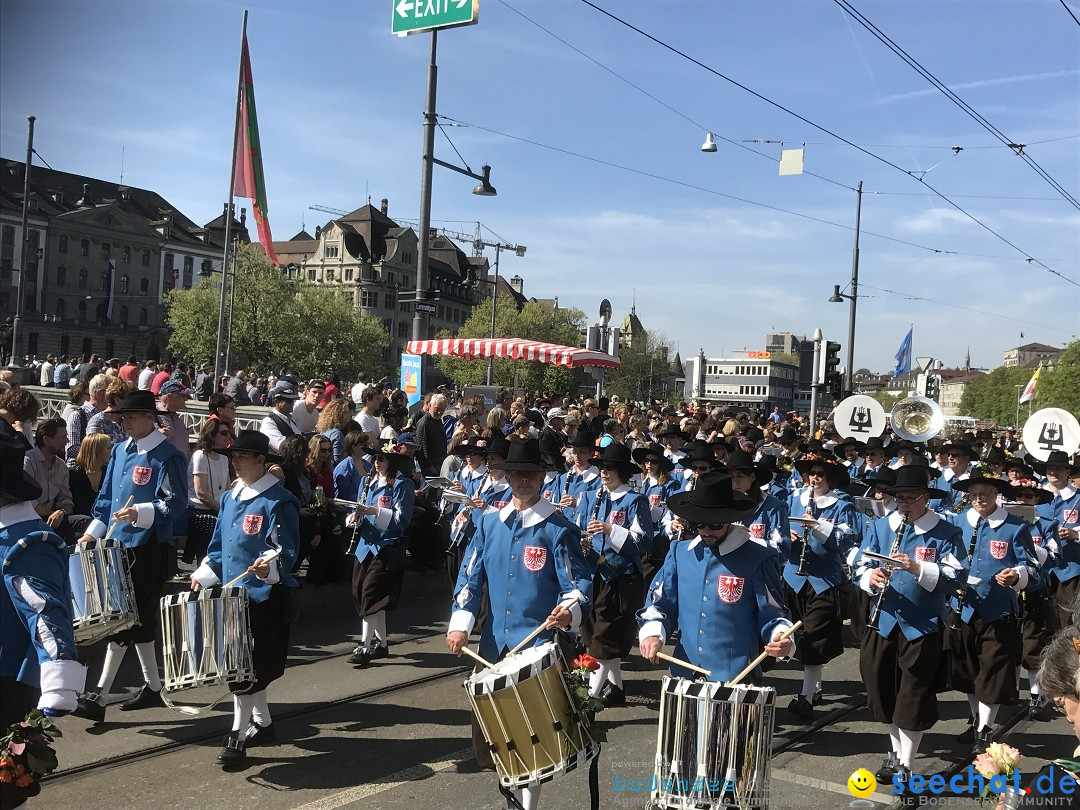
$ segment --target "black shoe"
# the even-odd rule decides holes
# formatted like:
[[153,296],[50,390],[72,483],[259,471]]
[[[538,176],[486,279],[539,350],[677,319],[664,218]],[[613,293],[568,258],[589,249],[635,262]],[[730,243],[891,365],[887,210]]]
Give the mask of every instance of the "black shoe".
[[1029,705],[1028,716],[1029,721],[1048,721],[1052,719],[1054,714],[1052,704],[1046,699],[1038,695],[1036,695],[1031,698]]
[[970,744],[974,742],[976,736],[974,726],[974,720],[969,720],[967,726],[963,732],[956,737],[957,741],[963,744]]
[[223,747],[217,758],[217,762],[225,767],[241,764],[246,760],[246,742],[239,740],[237,735],[234,731],[225,737],[223,743]]
[[813,695],[811,702],[811,705],[815,706],[823,703],[823,689],[818,689]]
[[625,692],[622,688],[608,681],[601,690],[598,696],[604,703],[606,707],[625,706],[626,702]]
[[788,711],[795,716],[806,721],[812,719],[814,713],[812,705],[806,696],[800,694],[789,703],[788,707]]
[[77,698],[77,708],[72,712],[75,716],[90,720],[96,723],[104,722],[106,709],[104,705],[99,702],[99,695],[95,693],[88,693]]
[[389,658],[388,643],[378,644],[373,644],[367,649],[371,660],[376,660]]
[[882,765],[875,773],[875,779],[879,785],[889,785],[892,781],[893,777],[899,773],[895,753],[890,753],[883,761]]
[[991,742],[991,730],[988,728],[975,733],[972,745],[972,756],[974,757],[984,753]]
[[265,745],[274,745],[277,741],[277,733],[276,726],[271,723],[265,726],[260,725],[256,722],[252,721],[247,730],[244,743],[246,747],[253,747]]
[[122,712],[147,708],[164,707],[165,704],[162,698],[160,690],[155,691],[150,688],[146,683],[134,697],[120,704],[119,708]]
[[348,661],[351,664],[358,667],[366,667],[371,661],[388,657],[388,645],[379,645],[374,643],[367,646],[362,645],[358,645],[354,650]]

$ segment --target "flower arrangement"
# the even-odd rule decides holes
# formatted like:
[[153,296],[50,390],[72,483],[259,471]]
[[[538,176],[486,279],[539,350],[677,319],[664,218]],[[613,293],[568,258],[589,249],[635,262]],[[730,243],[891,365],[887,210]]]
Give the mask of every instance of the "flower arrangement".
[[0,783],[12,783],[23,790],[25,796],[36,796],[40,791],[39,781],[42,777],[54,771],[58,766],[58,759],[51,744],[56,737],[62,736],[60,730],[53,724],[52,719],[37,709],[33,709],[24,720],[10,727],[6,736],[0,739]]
[[988,781],[981,799],[982,803],[990,800],[998,802],[1001,794],[1005,794],[1004,807],[1010,807],[1008,801],[1010,794],[1016,794],[1009,782],[1017,771],[1022,756],[1017,749],[1002,743],[991,743],[984,752],[976,757],[974,763],[975,770]]
[[[595,742],[606,742],[606,732],[595,723],[594,719],[596,712],[602,711],[605,707],[603,701],[590,696],[589,684],[590,674],[600,667],[599,661],[587,653],[582,653],[571,662],[569,670],[564,673],[564,678],[570,695],[580,714],[587,718],[586,725],[586,730]],[[578,716],[576,712],[574,717]]]

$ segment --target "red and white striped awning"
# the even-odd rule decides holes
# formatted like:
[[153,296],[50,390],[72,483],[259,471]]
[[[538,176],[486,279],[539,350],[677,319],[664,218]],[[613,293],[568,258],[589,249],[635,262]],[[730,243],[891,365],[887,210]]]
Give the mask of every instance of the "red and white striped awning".
[[580,348],[520,339],[443,339],[439,340],[411,341],[407,344],[406,352],[411,354],[446,355],[470,359],[481,359],[496,358],[516,360],[529,360],[569,367],[594,366],[617,369],[622,365],[617,358],[601,352]]

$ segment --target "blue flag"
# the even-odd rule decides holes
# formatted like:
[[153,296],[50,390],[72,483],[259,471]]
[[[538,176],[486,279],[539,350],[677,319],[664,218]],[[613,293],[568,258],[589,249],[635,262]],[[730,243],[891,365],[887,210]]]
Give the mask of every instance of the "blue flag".
[[896,363],[893,374],[894,378],[905,374],[909,374],[911,370],[911,358],[913,330],[913,326],[906,335],[895,356]]

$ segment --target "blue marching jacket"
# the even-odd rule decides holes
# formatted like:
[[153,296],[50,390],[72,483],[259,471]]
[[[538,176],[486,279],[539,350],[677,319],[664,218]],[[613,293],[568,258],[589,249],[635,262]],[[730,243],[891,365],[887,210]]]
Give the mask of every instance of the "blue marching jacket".
[[[912,640],[940,631],[947,599],[963,581],[965,567],[961,560],[965,553],[960,547],[963,533],[958,528],[931,510],[907,526],[896,554],[905,554],[919,562],[921,570],[917,576],[903,570],[893,570],[882,604],[877,633],[887,639],[898,625],[906,640]],[[869,522],[856,564],[855,575],[860,587],[875,600],[881,591],[869,585],[871,573],[881,563],[861,555],[865,550],[890,557],[902,521],[899,513],[893,513]]]
[[602,489],[584,493],[575,513],[577,524],[584,534],[593,514],[599,493],[604,492],[596,519],[612,525],[611,534],[598,533],[591,538],[592,547],[586,558],[592,568],[597,571],[605,582],[617,577],[643,572],[643,563],[652,547],[654,529],[649,503],[642,495],[632,492],[627,485],[622,485],[610,493]]
[[[847,579],[844,568],[845,557],[851,547],[860,543],[859,530],[861,522],[848,495],[834,489],[830,494],[815,497],[818,525],[810,533],[806,564],[807,576],[800,577],[797,573],[801,552],[802,541],[791,543],[783,574],[785,582],[798,594],[808,580],[816,594],[845,583]],[[790,517],[802,517],[806,514],[810,488],[805,487],[789,497],[788,512]],[[794,524],[792,529],[801,532],[801,524]]]
[[[581,548],[581,533],[575,525],[556,512],[554,505],[542,499],[519,514],[511,503],[496,513],[484,514],[478,519],[476,530],[466,550],[455,587],[449,631],[471,633],[481,606],[483,586],[488,586],[491,617],[485,622],[480,642],[480,655],[489,661],[494,661],[513,648],[544,622],[555,607],[574,595],[581,600],[571,608],[571,632],[577,632],[582,618],[591,612],[592,575]],[[533,646],[551,639],[551,630],[538,635]]]
[[[1080,528],[1080,492],[1071,486],[1057,492],[1051,501],[1037,506],[1036,511],[1039,516],[1056,520],[1061,528]],[[1066,582],[1080,575],[1080,541],[1074,540],[1059,539],[1059,560],[1053,573],[1058,582]]]
[[27,501],[0,507],[0,559],[3,563],[3,588],[0,592],[0,677],[15,679],[42,692],[38,708],[74,710],[76,695],[84,690],[86,669],[78,662],[73,627],[72,596],[68,573],[70,550],[37,514],[32,503]]
[[[365,505],[378,507],[377,515],[364,515],[359,530],[359,540],[355,553],[356,558],[362,563],[369,555],[375,556],[384,549],[393,545],[402,538],[412,519],[415,499],[415,488],[412,480],[398,473],[392,480],[377,477],[367,491]],[[354,527],[352,514],[347,519],[347,524]],[[365,479],[361,492],[368,483]]]
[[[1026,587],[1030,579],[1029,560],[1034,558],[1034,548],[1030,532],[1026,523],[999,506],[979,527],[976,546],[968,565],[968,586],[962,612],[962,620],[969,623],[975,615],[984,622],[992,622],[1018,613],[1018,593]],[[980,516],[972,507],[949,519],[962,530],[962,560],[967,560],[971,536]],[[998,584],[994,579],[997,573],[1011,568],[1017,572],[1019,578],[1012,588]],[[956,607],[955,597],[949,601]]]
[[218,519],[204,560],[191,576],[206,588],[233,580],[257,560],[274,550],[280,550],[280,555],[269,563],[270,573],[265,580],[252,575],[242,578],[238,584],[248,590],[251,602],[263,602],[269,598],[271,587],[280,582],[291,588],[299,586],[291,572],[299,550],[299,501],[269,472],[249,486],[240,481],[222,495]]
[[764,544],[775,552],[782,561],[788,558],[791,541],[790,534],[790,527],[787,503],[769,494],[764,494],[756,515],[740,522],[747,528],[751,538],[758,543]]
[[94,520],[85,532],[98,539],[105,537],[114,512],[124,508],[129,498],[134,497],[132,505],[139,512],[135,523],[119,522],[112,536],[130,548],[148,544],[153,536],[159,544],[172,540],[174,523],[185,514],[188,507],[188,487],[187,460],[177,448],[167,441],[162,433],[156,430],[140,440],[130,439],[113,446],[93,510]]
[[[574,468],[559,475],[556,480],[556,488],[560,494],[557,500],[561,500],[562,494],[565,491],[578,502],[576,507],[569,507],[564,510],[563,514],[568,520],[575,521],[575,512],[581,508],[581,499],[586,491],[594,491],[600,488],[602,484],[599,471],[595,466],[590,466],[584,473],[580,473]],[[567,489],[568,478],[570,483]]]
[[[711,681],[728,681],[758,655],[762,643],[770,641],[776,631],[790,626],[783,600],[780,578],[773,550],[751,540],[745,527],[735,524],[723,541],[710,548],[698,536],[689,541],[672,544],[662,567],[652,582],[645,607],[638,613],[639,641],[656,635],[664,642],[678,629],[679,641],[672,655],[712,672]],[[698,675],[672,664],[672,675],[693,678]]]
[[1029,560],[1029,568],[1031,575],[1026,591],[1031,592],[1041,592],[1050,586],[1052,573],[1059,562],[1060,555],[1058,543],[1058,521],[1037,516],[1034,523],[1029,524],[1034,548],[1035,560]]

